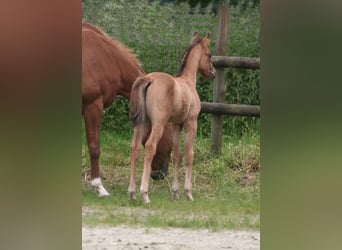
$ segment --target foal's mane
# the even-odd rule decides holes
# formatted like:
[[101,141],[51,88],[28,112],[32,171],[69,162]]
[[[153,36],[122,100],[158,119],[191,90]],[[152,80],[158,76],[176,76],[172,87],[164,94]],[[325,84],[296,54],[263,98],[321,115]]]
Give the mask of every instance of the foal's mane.
[[123,52],[123,53],[128,55],[141,69],[143,72],[143,70],[141,67],[141,63],[138,59],[136,55],[134,54],[132,49],[125,47],[124,45],[114,38],[111,37],[102,30],[96,26],[93,25],[86,22],[82,22],[82,28],[89,29],[101,35],[106,38],[105,41],[115,47],[119,49],[119,51]]
[[180,64],[180,66],[176,74],[175,73],[175,77],[178,77],[182,75],[180,74],[182,74],[187,62],[188,58],[189,55],[192,49],[198,44],[202,41],[202,39],[198,37],[187,49],[184,54],[183,58]]

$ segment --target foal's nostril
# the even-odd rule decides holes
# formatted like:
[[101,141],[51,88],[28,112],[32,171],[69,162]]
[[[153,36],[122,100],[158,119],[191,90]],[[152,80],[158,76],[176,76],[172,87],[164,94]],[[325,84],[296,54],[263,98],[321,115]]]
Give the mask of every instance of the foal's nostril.
[[211,70],[213,71],[210,71],[210,79],[214,79],[216,75],[216,71],[215,70]]

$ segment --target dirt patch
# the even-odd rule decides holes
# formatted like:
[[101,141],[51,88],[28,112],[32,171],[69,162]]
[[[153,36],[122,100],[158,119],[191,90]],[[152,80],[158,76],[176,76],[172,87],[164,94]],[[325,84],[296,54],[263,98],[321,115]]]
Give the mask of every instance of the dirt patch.
[[161,250],[177,250],[220,249],[233,249],[235,250],[260,249],[260,232],[254,231],[230,231],[211,232],[208,230],[192,230],[177,228],[133,228],[126,226],[120,226],[116,227],[97,227],[93,228],[87,227],[82,227],[82,250],[96,250],[115,249],[119,250],[123,249],[134,250],[144,249]]

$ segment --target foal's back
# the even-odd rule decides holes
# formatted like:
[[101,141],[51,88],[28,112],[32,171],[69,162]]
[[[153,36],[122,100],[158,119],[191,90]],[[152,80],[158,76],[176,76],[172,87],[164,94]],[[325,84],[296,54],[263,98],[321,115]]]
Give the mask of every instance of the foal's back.
[[150,108],[146,110],[151,121],[157,119],[164,123],[165,122],[170,121],[174,123],[181,124],[186,120],[196,118],[200,110],[200,100],[195,89],[191,88],[184,79],[177,77],[175,78],[168,74],[160,72],[154,72],[147,75],[146,77],[152,79],[152,84],[148,87],[148,91],[146,93],[146,106]]

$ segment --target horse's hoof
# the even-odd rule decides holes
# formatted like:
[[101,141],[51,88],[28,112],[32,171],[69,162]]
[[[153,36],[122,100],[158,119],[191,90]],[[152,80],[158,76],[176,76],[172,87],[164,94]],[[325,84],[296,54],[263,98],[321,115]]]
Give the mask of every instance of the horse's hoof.
[[178,190],[173,190],[173,198],[174,200],[178,200],[180,196]]
[[145,204],[149,204],[150,202],[150,198],[149,200],[148,193],[146,192],[144,193],[142,193],[142,202]]
[[108,197],[111,195],[104,189],[102,190],[98,190],[98,197]]
[[110,196],[110,195],[103,186],[103,185],[100,178],[99,177],[94,179],[91,182],[92,187],[94,188],[97,193],[98,197],[105,197]]
[[190,191],[186,191],[186,196],[189,201],[194,201],[192,194]]
[[102,185],[97,187],[95,188],[97,188],[98,196],[101,197],[106,197],[110,196],[110,195]]
[[129,192],[130,200],[133,202],[137,201],[136,200],[136,193],[134,192]]

